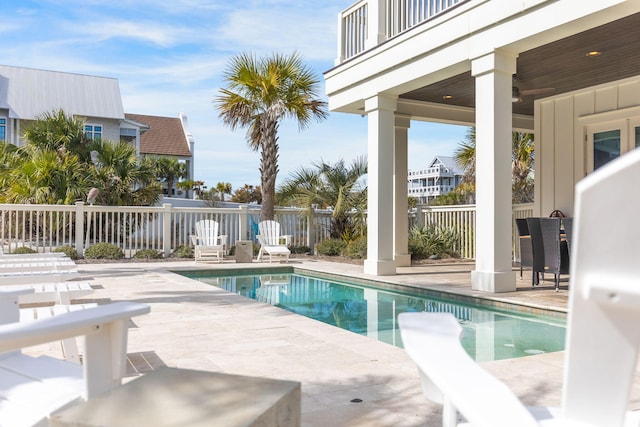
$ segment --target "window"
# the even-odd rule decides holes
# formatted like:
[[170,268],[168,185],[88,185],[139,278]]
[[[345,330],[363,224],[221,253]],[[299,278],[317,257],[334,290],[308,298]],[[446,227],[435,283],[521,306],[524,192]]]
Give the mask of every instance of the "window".
[[593,138],[593,168],[595,170],[621,155],[621,142],[620,129],[615,130],[612,130],[594,133]]
[[6,129],[7,119],[5,118],[1,118],[0,116],[0,141],[6,141]]
[[84,132],[88,139],[101,139],[102,137],[102,126],[98,125],[86,124],[84,130]]

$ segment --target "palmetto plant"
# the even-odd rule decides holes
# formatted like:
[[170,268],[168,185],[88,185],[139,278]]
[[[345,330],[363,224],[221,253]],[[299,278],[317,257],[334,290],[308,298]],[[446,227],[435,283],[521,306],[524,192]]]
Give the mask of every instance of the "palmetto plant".
[[278,197],[283,203],[295,205],[310,210],[315,207],[332,209],[332,217],[330,234],[332,238],[358,237],[366,233],[366,221],[364,215],[366,208],[366,188],[362,183],[361,179],[367,172],[367,159],[363,156],[357,158],[349,165],[342,159],[333,164],[322,161],[313,163],[313,168],[300,168],[292,173],[279,189]]
[[261,220],[269,220],[274,218],[275,186],[278,169],[278,127],[283,118],[291,118],[296,120],[301,130],[309,126],[313,120],[321,120],[327,116],[326,103],[319,99],[318,90],[319,81],[310,69],[305,66],[299,54],[295,53],[289,56],[278,54],[259,59],[249,53],[243,53],[231,59],[224,76],[227,85],[214,100],[220,119],[232,129],[247,128],[247,140],[251,149],[260,152],[260,167],[262,198]]

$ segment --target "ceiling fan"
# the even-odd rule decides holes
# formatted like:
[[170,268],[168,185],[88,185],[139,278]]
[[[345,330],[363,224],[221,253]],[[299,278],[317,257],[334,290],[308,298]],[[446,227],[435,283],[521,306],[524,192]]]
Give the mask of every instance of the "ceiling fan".
[[556,88],[549,87],[545,88],[529,89],[520,90],[516,84],[516,80],[515,75],[513,79],[512,94],[512,102],[522,102],[522,96],[531,96],[544,94],[553,92]]

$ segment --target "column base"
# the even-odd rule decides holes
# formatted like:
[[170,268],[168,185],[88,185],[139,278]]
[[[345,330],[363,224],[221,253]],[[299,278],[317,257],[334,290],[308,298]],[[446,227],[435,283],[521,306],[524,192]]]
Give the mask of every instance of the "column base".
[[480,291],[497,293],[502,292],[509,292],[516,291],[516,274],[514,271],[502,272],[484,272],[475,270],[471,272],[471,277],[472,289]]
[[396,275],[396,265],[395,261],[391,260],[383,260],[365,259],[364,264],[364,274],[377,275]]
[[406,267],[411,266],[411,255],[409,254],[397,254],[396,253],[395,258],[396,267]]

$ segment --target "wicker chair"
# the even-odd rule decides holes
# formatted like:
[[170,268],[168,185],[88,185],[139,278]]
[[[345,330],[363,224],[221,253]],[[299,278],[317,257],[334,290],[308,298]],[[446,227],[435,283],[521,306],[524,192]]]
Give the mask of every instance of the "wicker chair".
[[526,219],[522,218],[516,218],[516,225],[518,233],[518,237],[520,252],[520,277],[522,280],[523,274],[523,267],[533,268],[533,251],[530,233],[529,230]]
[[540,279],[540,273],[544,274],[545,268],[545,255],[540,222],[540,218],[527,218],[526,220],[530,236],[532,251],[532,287],[539,285]]
[[563,227],[564,229],[568,252],[570,255],[571,251],[571,246],[573,230],[573,219],[571,218],[563,218],[562,221]]
[[544,272],[546,272],[554,274],[555,290],[559,291],[560,274],[569,274],[569,259],[567,246],[567,242],[561,239],[560,233],[561,225],[561,218],[540,218],[540,225],[544,249]]

